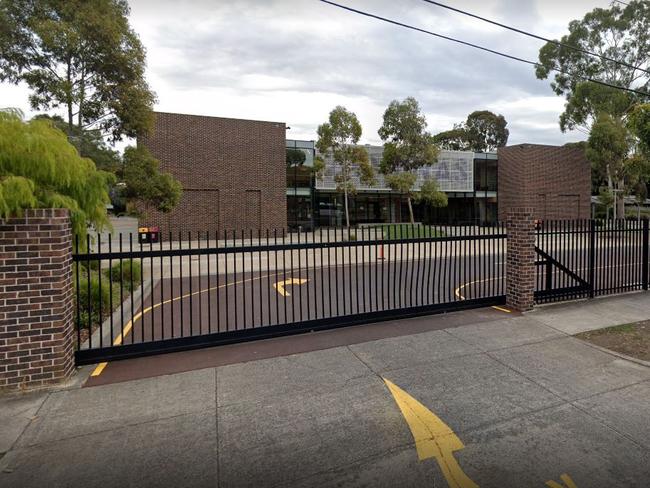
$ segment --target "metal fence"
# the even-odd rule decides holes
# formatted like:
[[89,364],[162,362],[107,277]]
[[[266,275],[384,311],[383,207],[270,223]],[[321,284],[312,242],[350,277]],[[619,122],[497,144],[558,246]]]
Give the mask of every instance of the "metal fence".
[[168,235],[158,243],[140,244],[134,235],[78,240],[73,258],[75,267],[78,360],[79,364],[206,346],[403,317],[409,317],[464,308],[503,304],[505,300],[505,231],[502,227],[400,225],[290,233],[284,230]]
[[648,220],[576,220],[574,221],[546,221],[541,223],[537,231],[536,241],[537,265],[535,298],[538,303],[545,303],[570,299],[583,298],[648,289],[648,276],[649,270],[648,243],[649,237]]

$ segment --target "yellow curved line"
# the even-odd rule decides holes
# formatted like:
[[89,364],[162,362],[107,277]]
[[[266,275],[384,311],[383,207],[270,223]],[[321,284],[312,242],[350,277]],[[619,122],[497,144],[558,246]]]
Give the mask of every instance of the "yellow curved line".
[[[116,338],[113,343],[113,346],[118,346],[122,344],[124,338],[131,330],[135,322],[142,318],[143,315],[148,313],[154,309],[171,302],[184,299],[201,293],[208,292],[228,286],[240,284],[273,276],[278,276],[284,272],[278,272],[238,281],[217,286],[165,300],[148,307],[134,316],[133,319],[128,321],[123,330]],[[466,297],[461,294],[461,290],[473,284],[502,278],[498,277],[472,281],[464,284],[455,289],[454,293],[457,298],[464,301]],[[107,361],[99,364],[90,376],[99,376],[107,365]],[[512,311],[501,307],[493,306],[492,308],[509,313]]]
[[[487,278],[487,279],[471,281],[464,284],[455,289],[454,293],[457,298],[461,300],[465,300],[467,298],[461,294],[461,290],[473,284],[478,283],[500,279],[503,277],[494,277],[492,278]],[[512,313],[512,311],[508,309],[502,307],[496,306],[492,306],[491,308],[507,313]]]
[[[159,307],[177,300],[181,300],[198,294],[212,291],[229,286],[243,283],[283,274],[285,272],[277,272],[237,281],[216,286],[164,300],[146,308],[136,314],[132,319],[128,321],[123,330],[115,339],[113,342],[113,346],[117,346],[121,345],[125,336],[132,330],[134,323],[142,318],[144,314],[146,314]],[[99,376],[107,365],[107,362],[103,362],[98,364],[94,371],[91,374],[91,376]]]

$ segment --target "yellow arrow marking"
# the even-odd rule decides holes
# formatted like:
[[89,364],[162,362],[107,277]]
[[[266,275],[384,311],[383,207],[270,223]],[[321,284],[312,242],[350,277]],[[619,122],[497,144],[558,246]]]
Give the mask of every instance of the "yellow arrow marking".
[[285,290],[284,286],[295,285],[300,285],[305,284],[308,280],[306,279],[293,278],[277,282],[272,285],[283,297],[290,296],[292,295],[289,292]]
[[444,422],[414,398],[391,382],[384,378],[385,383],[393,396],[410,429],[416,444],[417,453],[420,461],[433,457],[435,458],[450,488],[479,488],[476,484],[465,474],[454,457],[453,452],[465,448],[464,444]]
[[550,488],[566,488],[577,488],[577,486],[576,485],[568,474],[562,474],[560,477],[561,479],[564,484],[562,485],[556,482],[551,480],[546,482],[546,485]]

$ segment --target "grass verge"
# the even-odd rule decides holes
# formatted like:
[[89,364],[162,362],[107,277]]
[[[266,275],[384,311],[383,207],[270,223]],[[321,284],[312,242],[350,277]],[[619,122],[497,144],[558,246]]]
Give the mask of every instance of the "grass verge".
[[650,361],[650,320],[628,324],[577,334],[576,337],[607,349],[639,359],[646,361]]

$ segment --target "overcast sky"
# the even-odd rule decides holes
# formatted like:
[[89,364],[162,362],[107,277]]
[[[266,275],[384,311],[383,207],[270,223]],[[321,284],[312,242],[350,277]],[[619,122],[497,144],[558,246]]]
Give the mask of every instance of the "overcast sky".
[[[330,110],[339,103],[357,114],[363,126],[362,142],[380,143],[377,133],[383,112],[391,100],[413,96],[419,101],[433,133],[451,128],[473,110],[487,109],[504,115],[509,123],[511,145],[524,142],[554,144],[584,139],[584,134],[577,132],[562,134],[557,123],[565,101],[552,93],[547,81],[536,80],[533,67],[347,12],[315,0],[196,0],[188,3],[169,0],[131,0],[131,22],[148,52],[148,81],[158,97],[156,109],[162,111],[287,122],[290,138],[315,140],[317,125],[325,121]],[[543,43],[416,0],[337,0],[346,5],[533,60]],[[607,7],[610,0],[447,0],[450,5],[555,39],[565,33],[568,22],[597,7]],[[0,106],[20,107],[30,116],[26,88],[0,84]]]

